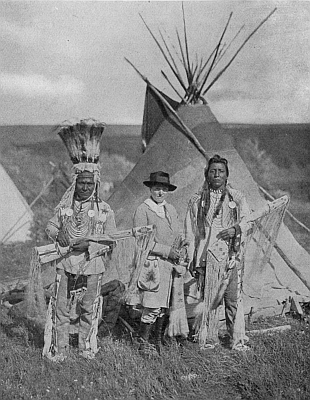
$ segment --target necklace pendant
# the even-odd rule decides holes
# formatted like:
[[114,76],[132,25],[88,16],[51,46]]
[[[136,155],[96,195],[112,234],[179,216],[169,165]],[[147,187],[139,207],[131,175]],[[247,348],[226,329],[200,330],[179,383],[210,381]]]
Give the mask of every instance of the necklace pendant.
[[69,208],[68,207],[65,211],[65,215],[67,215],[69,217],[73,215],[73,209]]
[[230,209],[235,209],[236,207],[236,203],[234,201],[230,201],[228,205]]
[[95,213],[95,211],[94,210],[90,210],[88,211],[88,215],[90,218],[94,217]]

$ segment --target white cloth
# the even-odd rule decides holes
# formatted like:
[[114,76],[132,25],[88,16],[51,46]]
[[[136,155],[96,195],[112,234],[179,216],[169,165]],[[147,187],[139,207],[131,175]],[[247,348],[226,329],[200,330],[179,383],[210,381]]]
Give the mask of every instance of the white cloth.
[[149,198],[144,201],[144,202],[152,211],[156,213],[157,216],[161,218],[165,218],[166,217],[166,213],[165,209],[166,201],[161,202],[163,203],[158,203],[154,202],[151,198]]

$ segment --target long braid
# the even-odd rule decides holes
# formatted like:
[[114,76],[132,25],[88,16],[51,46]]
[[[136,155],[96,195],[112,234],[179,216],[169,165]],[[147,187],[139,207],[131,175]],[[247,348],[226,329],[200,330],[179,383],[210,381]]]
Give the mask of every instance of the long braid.
[[[209,169],[212,163],[221,163],[225,165],[226,172],[229,177],[229,171],[226,159],[221,157],[217,154],[208,160],[208,165],[204,171],[205,179],[200,198],[198,205],[197,218],[197,225],[200,237],[204,239],[206,234],[205,229],[205,223],[210,206],[210,191],[208,179],[208,175]],[[226,189],[226,183],[218,204],[214,213],[212,217],[211,222],[218,216],[222,208],[226,195],[227,190]]]
[[224,188],[221,196],[217,206],[214,212],[212,219],[212,221],[218,216],[222,208],[224,200],[225,200],[226,194],[227,192],[226,185],[225,188]]
[[[210,206],[210,192],[209,183],[205,180],[202,190],[200,198],[198,205],[197,220],[197,224],[200,238],[205,238],[205,223]],[[212,217],[211,222],[218,216],[221,210],[227,193],[232,199],[231,195],[225,186],[222,193],[219,201]]]
[[205,181],[202,190],[200,198],[198,205],[197,220],[197,225],[199,233],[200,238],[205,238],[205,219],[207,215],[210,205],[210,193],[209,186],[207,181]]

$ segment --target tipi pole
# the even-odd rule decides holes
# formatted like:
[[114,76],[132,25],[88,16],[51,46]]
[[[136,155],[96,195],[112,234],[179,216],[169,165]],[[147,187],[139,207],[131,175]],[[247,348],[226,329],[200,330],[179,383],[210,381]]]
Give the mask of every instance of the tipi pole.
[[[172,71],[182,87],[186,92],[186,87],[181,77],[181,75],[178,70],[179,69],[174,69],[172,65],[164,51],[162,47],[146,23],[141,14],[139,14],[141,18],[147,29],[153,38],[160,50],[169,66]],[[175,66],[174,60],[173,63]]]
[[198,92],[199,97],[202,93],[202,97],[205,93],[206,92],[202,92],[203,88],[207,81],[209,76],[212,71],[218,55],[219,49],[228,27],[232,16],[232,11],[229,16],[228,20],[223,31],[219,41],[216,47],[215,53],[212,61],[208,71],[207,72],[203,80],[200,88]]
[[250,34],[244,41],[235,53],[234,55],[224,68],[219,72],[213,80],[208,86],[202,93],[204,96],[213,85],[227,69],[231,64],[245,45],[250,39],[258,30],[271,16],[277,9],[276,7],[267,17],[260,22],[260,23]]
[[[9,239],[9,238],[20,228],[16,229],[15,228],[17,225],[27,213],[27,210],[26,210],[15,223],[8,231],[5,235],[2,240],[3,243]],[[29,206],[31,209],[33,206],[39,199],[43,194],[47,188],[51,185],[54,180],[54,177],[52,177],[48,183],[46,185],[41,191],[38,195],[32,202]]]
[[183,132],[193,144],[194,144],[197,149],[203,156],[207,161],[208,158],[207,153],[203,147],[197,139],[193,133],[186,125],[175,111],[171,106],[169,103],[160,93],[150,82],[146,77],[142,75],[134,65],[126,58],[125,59],[135,70],[139,75],[156,94],[177,120],[180,124],[182,127],[184,131]]
[[[188,42],[187,37],[186,23],[185,18],[184,5],[182,1],[182,11],[183,17],[184,35],[185,47],[186,53],[187,69],[188,67],[189,76],[191,76],[191,70],[189,56]],[[191,78],[192,80],[192,77]]]
[[164,72],[165,71],[161,71],[161,72],[163,76],[174,91],[180,98],[182,102],[183,100],[184,102],[184,99],[178,91],[176,90],[167,76]]

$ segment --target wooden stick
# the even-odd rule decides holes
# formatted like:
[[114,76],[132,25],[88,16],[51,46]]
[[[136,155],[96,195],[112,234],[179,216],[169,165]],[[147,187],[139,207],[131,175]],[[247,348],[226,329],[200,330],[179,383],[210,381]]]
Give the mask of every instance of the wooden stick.
[[208,159],[206,151],[189,128],[188,128],[168,102],[160,93],[150,82],[146,77],[142,75],[138,69],[126,58],[125,59],[134,69],[138,74],[147,84],[156,94],[177,120],[183,129],[182,131],[195,146],[199,152],[203,155],[206,160]]
[[223,73],[224,73],[234,60],[245,45],[250,39],[257,31],[271,16],[277,9],[276,7],[262,22],[258,25],[246,39],[242,44],[228,63],[217,75],[214,79],[203,92],[202,95],[205,95],[209,89],[210,89]]
[[141,14],[139,14],[143,22],[159,48],[164,57],[170,68],[174,74],[185,91],[186,91],[186,87],[181,77],[173,67],[166,54],[163,49],[161,45],[158,41],[153,33],[146,23]]
[[174,66],[176,72],[179,76],[179,77],[185,85],[185,84],[182,79],[182,76],[174,59],[169,48],[163,35],[161,31],[159,30],[160,35],[164,44],[169,55]]
[[181,101],[184,101],[184,98],[182,96],[173,85],[167,76],[164,72],[165,71],[161,71],[162,74],[168,83],[174,91],[178,96],[179,98],[180,96]]
[[286,331],[291,329],[291,325],[282,325],[284,326],[280,326],[269,328],[254,330],[249,330],[245,332],[248,334],[256,334],[273,333]]
[[238,31],[234,37],[229,43],[226,47],[225,49],[219,57],[214,67],[216,67],[221,60],[225,55],[231,46],[232,44],[236,39],[239,35],[242,30],[243,28],[244,30],[245,25],[242,25],[240,29]]
[[[229,16],[228,20],[223,31],[217,46],[216,49],[211,65],[201,85],[201,87],[198,93],[198,95],[200,95],[202,91],[213,68],[213,66],[216,60],[220,46],[228,27],[233,13],[231,12]],[[204,95],[204,93],[201,94]]]
[[186,74],[188,82],[188,87],[190,84],[190,69],[189,71],[187,65],[184,52],[181,41],[178,31],[177,29],[176,31],[177,37],[181,53],[182,59],[183,60],[182,63],[184,67]]
[[[202,74],[212,57],[215,52],[217,48],[217,46],[216,46],[211,53],[201,69],[200,70],[199,75],[197,77],[197,82],[199,81],[198,80]],[[201,86],[201,83],[199,83],[200,84],[197,84],[197,86]],[[204,80],[204,76],[201,81],[202,82]]]
[[[5,235],[2,240],[2,243],[4,243],[20,228],[14,230],[14,227],[15,229],[17,225],[27,213],[27,209],[15,223],[8,231]],[[46,189],[51,185],[54,180],[54,177],[52,177],[49,182],[45,185],[41,191],[37,196],[32,202],[29,206],[31,209],[33,206],[39,199],[43,194]]]
[[182,12],[183,18],[184,34],[185,48],[186,52],[187,62],[189,72],[191,72],[190,62],[189,59],[189,55],[188,42],[187,38],[186,23],[185,18],[184,5],[182,1]]
[[[172,41],[170,44],[173,49],[174,50],[177,57],[180,63],[183,65],[183,62],[176,48],[173,43]],[[169,34],[167,33],[165,29],[164,30],[164,31],[167,37],[169,38]]]
[[123,317],[118,316],[119,321],[125,326],[128,331],[132,334],[135,332],[133,328],[129,325],[129,323],[122,318]]

